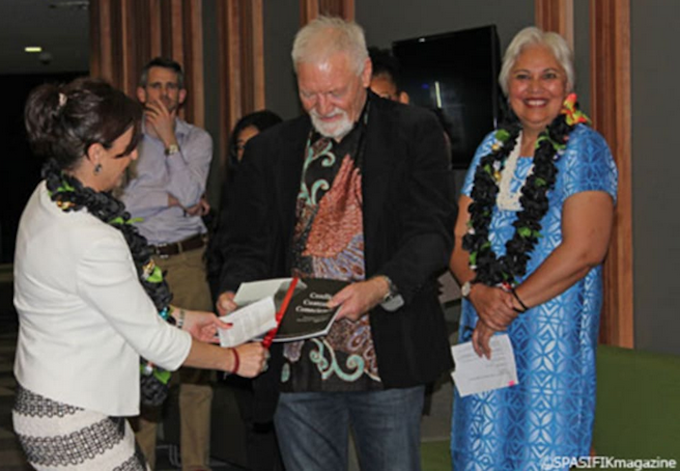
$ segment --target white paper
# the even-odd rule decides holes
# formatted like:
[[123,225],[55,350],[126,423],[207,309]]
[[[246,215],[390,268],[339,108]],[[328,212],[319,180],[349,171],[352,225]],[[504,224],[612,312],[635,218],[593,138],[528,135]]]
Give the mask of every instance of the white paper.
[[491,358],[479,357],[472,347],[472,342],[468,342],[451,347],[455,365],[455,371],[451,374],[460,395],[464,397],[468,395],[516,385],[518,381],[514,352],[508,334],[498,334],[490,338]]
[[252,303],[225,316],[220,319],[233,325],[228,329],[218,329],[218,333],[221,347],[231,347],[239,345],[263,334],[276,327],[276,308],[272,296],[269,296],[256,302]]
[[269,296],[274,296],[284,283],[290,283],[291,278],[280,278],[276,279],[270,279],[252,282],[241,283],[234,298],[234,301],[237,305],[242,306],[258,301]]

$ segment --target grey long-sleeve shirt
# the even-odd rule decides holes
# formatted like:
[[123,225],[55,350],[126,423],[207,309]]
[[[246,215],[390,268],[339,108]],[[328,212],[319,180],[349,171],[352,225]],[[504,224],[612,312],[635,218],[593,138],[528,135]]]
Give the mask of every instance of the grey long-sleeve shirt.
[[[163,142],[145,133],[139,147],[139,156],[134,171],[134,179],[128,184],[121,198],[133,218],[144,218],[135,225],[152,245],[176,242],[207,231],[200,216],[186,216],[182,207],[188,208],[198,203],[205,190],[212,157],[213,144],[210,135],[204,130],[177,118],[175,131],[180,151],[167,157]],[[168,195],[173,195],[183,207],[168,205]]]

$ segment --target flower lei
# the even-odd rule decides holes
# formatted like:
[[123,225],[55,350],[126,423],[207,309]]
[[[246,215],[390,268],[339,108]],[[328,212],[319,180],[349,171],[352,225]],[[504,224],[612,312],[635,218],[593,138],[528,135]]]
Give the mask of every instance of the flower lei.
[[[133,224],[136,220],[131,219],[123,203],[109,193],[97,192],[90,188],[84,187],[79,180],[61,171],[54,159],[48,159],[42,170],[42,176],[45,180],[51,198],[63,212],[77,211],[87,207],[89,213],[120,231],[128,244],[140,282],[164,320],[169,320],[168,308],[172,295],[160,269],[151,258],[152,253],[145,238],[141,235]],[[141,375],[141,402],[147,405],[161,405],[167,395],[170,372],[141,359],[140,369]]]
[[469,252],[470,267],[477,273],[474,282],[480,282],[490,286],[503,285],[511,289],[517,278],[525,275],[528,262],[541,234],[542,227],[540,222],[549,209],[548,192],[554,188],[557,172],[555,163],[564,152],[570,134],[578,123],[589,123],[588,119],[579,109],[573,92],[566,99],[560,113],[538,138],[536,143],[533,172],[526,180],[521,192],[520,203],[522,208],[513,224],[515,231],[513,236],[506,244],[506,254],[499,258],[493,250],[489,238],[489,230],[501,178],[501,173],[509,156],[516,144],[522,125],[516,120],[500,128],[495,134],[496,141],[492,146],[492,152],[482,158],[475,172],[469,212],[468,232],[463,239],[463,248]]

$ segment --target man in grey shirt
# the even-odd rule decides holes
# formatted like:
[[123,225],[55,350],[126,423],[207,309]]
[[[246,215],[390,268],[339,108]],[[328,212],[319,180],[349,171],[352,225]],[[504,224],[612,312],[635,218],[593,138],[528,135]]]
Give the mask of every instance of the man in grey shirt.
[[[155,58],[144,67],[137,92],[138,99],[144,105],[143,138],[139,146],[139,157],[133,170],[133,178],[125,189],[122,198],[133,218],[143,218],[136,225],[152,247],[156,264],[167,273],[166,278],[173,294],[173,303],[192,309],[213,310],[203,259],[207,238],[207,230],[201,218],[207,206],[202,200],[212,157],[212,140],[207,132],[186,122],[178,117],[178,110],[186,98],[182,68],[177,62],[164,58]],[[183,368],[180,372],[181,457],[183,470],[209,469],[210,411],[212,396],[208,372]],[[152,468],[155,464],[156,425],[160,418],[160,411],[143,409],[140,417],[137,438]]]

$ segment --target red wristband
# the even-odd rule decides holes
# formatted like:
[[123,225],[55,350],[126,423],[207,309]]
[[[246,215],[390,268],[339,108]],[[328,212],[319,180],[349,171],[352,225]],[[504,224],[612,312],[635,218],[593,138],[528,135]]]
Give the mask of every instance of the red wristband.
[[231,348],[234,358],[234,364],[232,370],[232,374],[237,374],[238,369],[240,364],[239,354],[235,348]]

